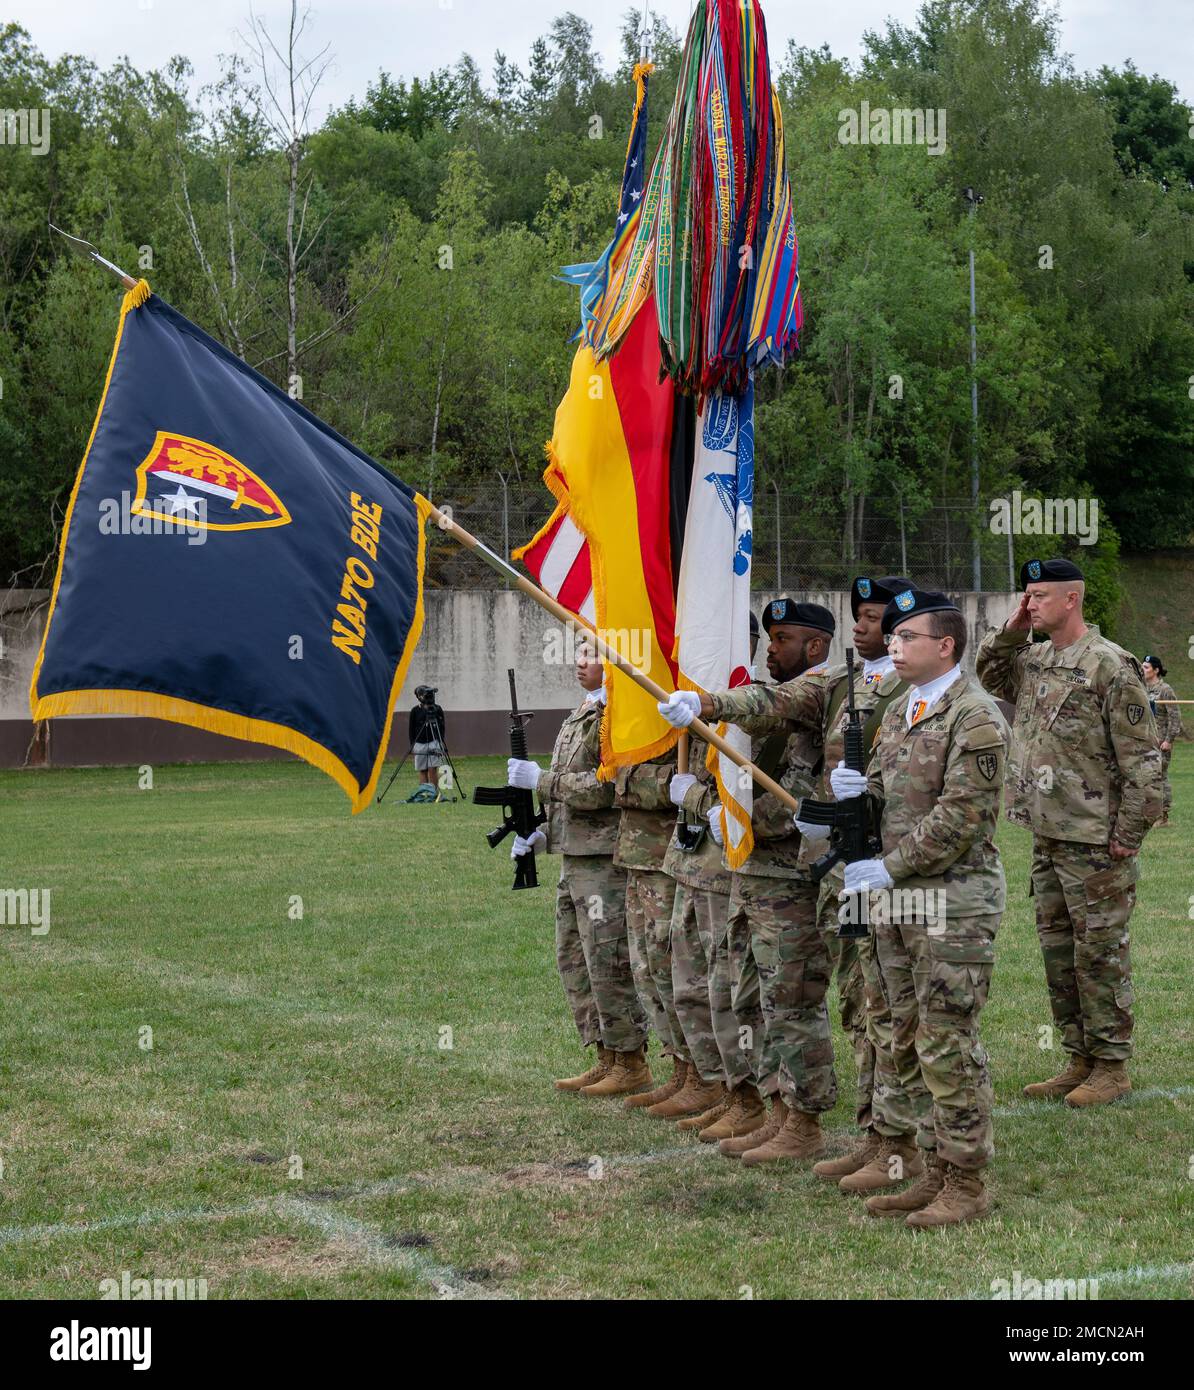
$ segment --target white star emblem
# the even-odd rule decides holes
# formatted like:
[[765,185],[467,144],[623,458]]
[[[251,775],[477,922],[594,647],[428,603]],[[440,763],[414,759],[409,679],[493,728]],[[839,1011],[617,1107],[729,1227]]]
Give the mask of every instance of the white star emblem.
[[617,219],[617,222],[619,226],[623,223],[628,220],[628,213],[620,212]]
[[188,511],[198,516],[198,499],[186,493],[181,483],[176,493],[172,495],[163,495],[161,500],[170,504],[170,515],[174,516],[181,512]]
[[632,190],[631,195],[632,199],[637,202],[641,198],[642,194],[642,190]]

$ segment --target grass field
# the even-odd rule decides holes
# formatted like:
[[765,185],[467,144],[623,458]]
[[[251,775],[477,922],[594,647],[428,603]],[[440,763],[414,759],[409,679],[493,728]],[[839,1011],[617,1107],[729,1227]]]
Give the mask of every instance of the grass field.
[[[797,1168],[746,1170],[663,1122],[551,1090],[551,1078],[580,1068],[580,1052],[553,965],[553,860],[540,858],[543,888],[513,895],[508,853],[486,849],[492,811],[467,805],[403,806],[407,777],[386,803],[354,819],[331,782],[299,763],[155,768],[153,790],[139,790],[136,769],[0,773],[0,886],[51,889],[51,930],[42,936],[21,925],[0,929],[0,1297],[94,1297],[105,1278],[207,1279],[208,1298],[404,1297],[989,1297],[992,1278],[1100,1278],[1100,1296],[1189,1297],[1194,1289],[1194,1019],[1191,1011],[1194,747],[1176,751],[1174,824],[1149,836],[1132,936],[1138,1001],[1135,1094],[1114,1107],[1082,1114],[1020,1097],[1021,1085],[1056,1070],[1060,1055],[1037,1047],[1048,1007],[1026,889],[1028,837],[1005,824],[1000,833],[1011,890],[984,1027],[997,1093],[995,1214],[975,1226],[923,1233],[868,1218],[859,1203]],[[853,1067],[838,1030],[840,1103],[827,1120],[835,1149],[851,1135]],[[504,781],[500,759],[462,760],[465,783]]]

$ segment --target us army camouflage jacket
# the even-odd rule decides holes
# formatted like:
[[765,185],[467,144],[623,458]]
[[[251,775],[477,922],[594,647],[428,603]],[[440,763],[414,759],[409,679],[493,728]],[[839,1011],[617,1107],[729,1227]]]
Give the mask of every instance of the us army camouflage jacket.
[[[773,778],[795,798],[815,795],[818,767],[822,757],[823,667],[779,685],[752,684],[712,695],[714,720],[737,724],[752,734],[752,761],[760,756],[768,735],[789,730],[789,737]],[[755,788],[751,821],[755,849],[737,872],[764,877],[807,876],[800,833],[794,827],[792,811],[771,794]]]
[[1150,706],[1153,710],[1159,742],[1175,742],[1182,732],[1181,707],[1175,704],[1157,703],[1164,701],[1172,701],[1176,699],[1174,691],[1165,681],[1161,680],[1155,685],[1150,687],[1146,685]]
[[[944,891],[944,902],[932,900],[947,919],[1004,911],[1006,893],[1004,873],[993,839],[998,819],[1008,734],[1006,723],[994,701],[972,677],[961,675],[949,686],[930,713],[908,729],[905,718],[909,691],[886,707],[869,771],[868,791],[882,802],[881,832],[884,862],[898,890]],[[900,898],[893,894],[894,920],[911,918],[899,911]]]
[[548,817],[545,828],[548,840],[548,852],[572,855],[612,855],[617,841],[619,814],[614,805],[613,783],[597,781],[596,773],[600,760],[600,725],[604,708],[602,704],[586,700],[563,721],[553,749],[550,769],[541,774],[537,792]]
[[1128,848],[1139,848],[1149,825],[1160,815],[1162,787],[1159,745],[1140,667],[1133,656],[1090,628],[1080,639],[1058,652],[1050,641],[1034,644],[1021,631],[994,630],[983,640],[976,657],[976,673],[988,692],[1017,704],[1008,769],[1007,819],[1031,827],[1037,835],[1073,842],[1106,845],[1113,838]]
[[724,866],[722,849],[708,831],[707,812],[720,801],[715,779],[706,764],[709,745],[695,735],[689,735],[689,769],[698,780],[687,789],[682,807],[701,835],[700,844],[694,851],[685,851],[680,848],[674,831],[662,866],[677,882],[693,888],[729,894],[732,876]]
[[674,747],[652,761],[616,769],[614,804],[621,810],[613,863],[619,867],[661,871],[675,824],[676,808],[669,798],[669,783],[676,770],[676,751]]

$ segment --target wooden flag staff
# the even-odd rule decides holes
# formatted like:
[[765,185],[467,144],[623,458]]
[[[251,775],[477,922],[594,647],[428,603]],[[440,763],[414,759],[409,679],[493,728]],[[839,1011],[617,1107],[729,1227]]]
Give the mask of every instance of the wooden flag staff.
[[[484,562],[566,625],[578,625],[577,617],[457,523],[451,516],[431,504],[430,515],[438,527],[481,558]],[[772,778],[758,768],[698,717],[687,727],[746,771],[759,787],[775,796],[794,813],[798,807],[798,801]],[[586,636],[593,641],[602,660],[615,666],[658,701],[666,701],[669,693],[608,645],[598,632],[586,628]]]

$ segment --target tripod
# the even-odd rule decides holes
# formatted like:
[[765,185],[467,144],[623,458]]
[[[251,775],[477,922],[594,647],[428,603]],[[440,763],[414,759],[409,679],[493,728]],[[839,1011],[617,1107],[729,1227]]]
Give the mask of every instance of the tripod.
[[[437,743],[442,749],[452,773],[454,784],[459,785],[463,796],[468,795],[460,779],[449,751],[440,721],[436,716],[431,716],[428,727],[431,737],[431,741]],[[408,749],[392,774],[384,789],[377,795],[376,801],[379,805],[391,788],[413,750],[413,743]]]

